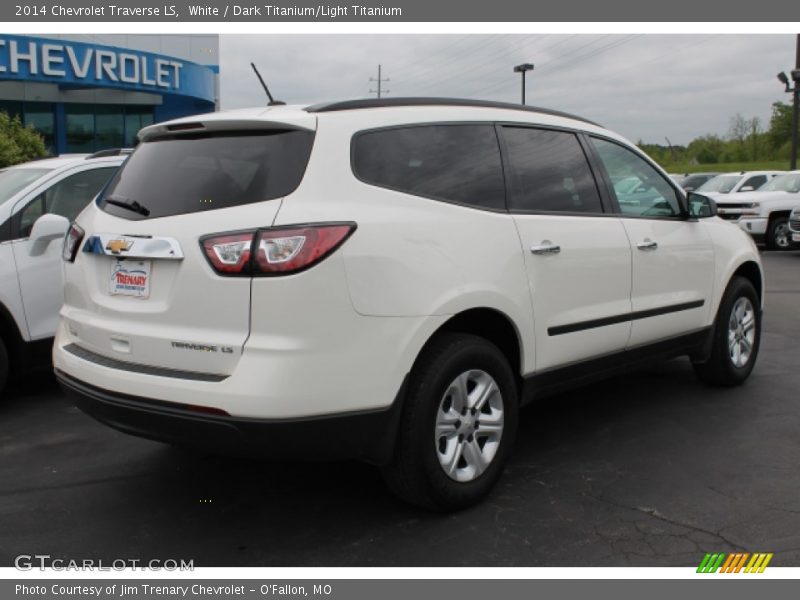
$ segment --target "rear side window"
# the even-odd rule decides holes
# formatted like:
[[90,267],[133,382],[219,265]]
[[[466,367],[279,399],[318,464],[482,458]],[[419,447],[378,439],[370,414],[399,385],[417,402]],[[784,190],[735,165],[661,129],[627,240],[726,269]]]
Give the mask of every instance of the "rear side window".
[[267,132],[214,135],[184,135],[142,143],[128,159],[109,185],[98,205],[107,212],[128,219],[153,218],[225,208],[280,198],[294,191],[301,181],[309,159],[314,137],[313,132],[292,130],[276,130]]
[[513,211],[603,213],[600,196],[586,157],[575,134],[568,132],[516,127],[503,127],[503,134],[509,158],[512,184],[510,207]]
[[410,194],[487,209],[505,210],[505,186],[498,142],[494,127],[486,124],[465,125],[456,124],[405,127],[363,132],[353,139],[352,160],[355,175],[366,183]]

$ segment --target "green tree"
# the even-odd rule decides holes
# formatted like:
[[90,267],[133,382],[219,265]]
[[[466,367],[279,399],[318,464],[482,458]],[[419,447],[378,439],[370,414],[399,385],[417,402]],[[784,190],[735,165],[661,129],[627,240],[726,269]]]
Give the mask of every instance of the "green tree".
[[708,134],[697,138],[688,145],[687,153],[690,159],[694,159],[701,164],[714,164],[719,162],[725,150],[725,142],[718,135]]
[[18,117],[11,117],[5,112],[0,111],[0,168],[47,156],[48,154],[43,137],[31,127],[24,127]]
[[772,104],[772,113],[768,133],[770,145],[774,151],[778,151],[779,158],[788,158],[788,153],[784,155],[781,150],[785,148],[788,149],[791,138],[792,114],[792,105],[781,102],[776,102]]

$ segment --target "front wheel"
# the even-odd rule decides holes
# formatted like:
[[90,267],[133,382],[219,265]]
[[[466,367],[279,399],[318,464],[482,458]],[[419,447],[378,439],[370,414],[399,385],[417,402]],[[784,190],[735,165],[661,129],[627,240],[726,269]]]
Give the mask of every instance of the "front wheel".
[[704,382],[714,385],[730,386],[740,384],[746,380],[754,367],[760,346],[761,316],[759,297],[752,283],[743,277],[735,277],[729,284],[721,302],[715,323],[711,355],[708,361],[694,364],[696,373]]
[[789,219],[785,216],[779,216],[770,220],[768,227],[766,238],[766,244],[769,250],[789,250],[794,246],[791,238],[791,231],[789,227]]
[[403,499],[415,505],[434,510],[455,510],[475,504],[487,495],[501,475],[516,433],[519,401],[514,375],[505,357],[496,346],[481,338],[465,334],[441,334],[425,349],[412,370],[393,462],[384,469],[384,476],[390,488]]

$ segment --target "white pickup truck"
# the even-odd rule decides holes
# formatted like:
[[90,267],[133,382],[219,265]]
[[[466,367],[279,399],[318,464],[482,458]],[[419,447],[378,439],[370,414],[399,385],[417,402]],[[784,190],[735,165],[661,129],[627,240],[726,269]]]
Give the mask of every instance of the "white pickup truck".
[[737,193],[734,198],[716,199],[718,214],[723,219],[735,221],[739,227],[752,236],[756,241],[765,243],[769,250],[787,250],[793,247],[789,225],[789,215],[793,209],[800,206],[800,170],[789,172],[774,178],[756,191]]

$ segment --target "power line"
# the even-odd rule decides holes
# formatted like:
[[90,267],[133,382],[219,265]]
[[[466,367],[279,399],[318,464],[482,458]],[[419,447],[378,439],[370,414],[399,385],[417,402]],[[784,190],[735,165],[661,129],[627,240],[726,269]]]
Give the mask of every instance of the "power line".
[[[599,47],[591,49],[591,51],[577,55],[573,60],[564,60],[566,57],[574,55],[579,51],[588,47],[602,40],[603,38],[596,39],[573,49],[549,63],[543,62],[542,67],[537,67],[537,71],[545,71],[545,78],[554,66],[559,66],[562,71],[565,66],[573,67],[585,61],[592,59],[601,54],[631,41],[640,35],[635,34],[622,39],[617,39]],[[508,81],[505,79],[502,81],[496,82],[477,90],[474,94],[481,95],[495,90],[502,86],[508,85]]]
[[[529,54],[535,47],[548,39],[548,36],[540,36],[532,39],[527,36],[523,36],[523,39],[515,43],[496,48],[488,53],[483,55],[480,61],[470,65],[470,71],[478,71],[483,67],[493,63],[497,63],[503,57],[509,57],[516,52]],[[459,79],[465,83],[482,76],[480,74],[476,74],[471,77],[465,74],[463,70],[456,71],[450,68],[451,74],[419,86],[417,90],[424,90],[438,87],[455,79]],[[565,38],[549,46],[539,49],[539,51],[543,51],[561,44],[570,38]],[[504,36],[501,40],[491,40],[498,43],[506,41],[508,36]]]

